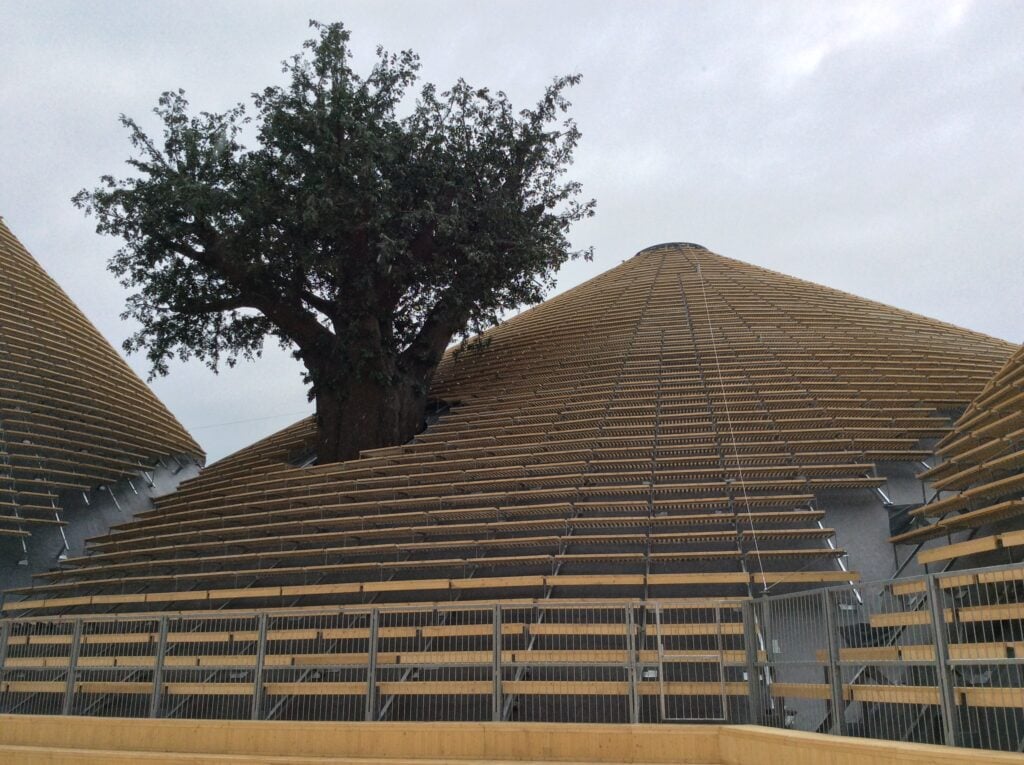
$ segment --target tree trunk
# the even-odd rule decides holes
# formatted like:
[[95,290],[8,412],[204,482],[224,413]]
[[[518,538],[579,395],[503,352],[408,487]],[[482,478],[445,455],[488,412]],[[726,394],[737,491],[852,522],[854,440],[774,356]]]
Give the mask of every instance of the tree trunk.
[[369,311],[345,333],[349,340],[316,343],[300,349],[298,356],[305,364],[316,403],[318,432],[317,455],[320,464],[357,459],[361,451],[404,444],[414,437],[424,424],[429,385],[452,334],[469,318],[463,313],[450,316],[451,312],[442,306],[434,308],[414,342],[398,355],[388,352],[379,320]]
[[427,398],[425,382],[397,373],[391,385],[365,379],[351,380],[323,386],[315,385],[316,417],[318,428],[317,456],[320,464],[356,459],[363,450],[404,444],[418,433],[424,421]]

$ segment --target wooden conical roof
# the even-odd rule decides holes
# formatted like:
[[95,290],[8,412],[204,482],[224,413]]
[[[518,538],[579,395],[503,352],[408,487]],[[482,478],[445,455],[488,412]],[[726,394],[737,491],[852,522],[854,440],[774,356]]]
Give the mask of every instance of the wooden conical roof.
[[60,492],[71,490],[84,492],[137,474],[160,458],[175,455],[203,456],[201,448],[27,251],[0,218],[0,535],[29,535],[35,523],[52,523]]
[[314,425],[307,419],[216,464],[144,515],[92,542],[90,554],[7,601],[7,612],[156,612],[377,602],[424,602],[453,600],[730,597],[857,578],[839,565],[842,539],[833,547],[817,496],[826,491],[861,491],[880,485],[875,462],[920,459],[922,439],[944,437],[951,423],[944,412],[966,407],[1015,349],[996,339],[713,254],[697,245],[667,244],[646,249],[617,267],[496,327],[478,348],[449,352],[436,375],[432,394],[455,405],[410,444],[372,451],[349,463],[304,467],[291,464],[308,451]]

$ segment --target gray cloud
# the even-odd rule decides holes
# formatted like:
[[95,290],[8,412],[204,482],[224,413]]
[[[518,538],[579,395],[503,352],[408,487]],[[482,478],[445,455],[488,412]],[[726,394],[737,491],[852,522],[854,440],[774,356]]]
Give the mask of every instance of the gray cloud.
[[[352,28],[359,61],[368,62],[378,41],[390,49],[413,48],[423,57],[425,78],[444,86],[460,76],[529,102],[555,73],[582,71],[585,80],[574,94],[574,113],[584,133],[575,173],[599,203],[598,217],[577,227],[575,241],[596,246],[595,262],[567,265],[558,284],[562,290],[611,267],[646,245],[667,240],[695,241],[727,255],[1018,342],[1024,340],[1024,48],[1020,44],[1024,5],[1016,2],[788,3],[376,2],[64,3],[0,1],[5,30],[0,55],[0,214],[115,345],[132,330],[118,319],[125,294],[103,267],[117,243],[99,238],[68,198],[104,173],[120,171],[129,147],[115,120],[120,112],[144,119],[160,91],[183,86],[197,108],[221,110],[281,76],[278,63],[308,37],[307,19],[342,20]],[[154,388],[216,459],[309,410],[296,362],[274,347],[262,361],[214,376],[197,364],[179,365]],[[144,375],[144,360],[133,357],[131,364]]]

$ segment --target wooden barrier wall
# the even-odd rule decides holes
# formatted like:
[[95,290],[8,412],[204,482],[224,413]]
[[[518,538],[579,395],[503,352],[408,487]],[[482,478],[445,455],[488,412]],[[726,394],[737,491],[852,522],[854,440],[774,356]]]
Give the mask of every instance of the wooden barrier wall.
[[0,716],[0,759],[7,764],[40,763],[187,762],[191,764],[225,762],[343,762],[362,758],[384,762],[436,761],[497,762],[678,763],[736,765],[865,765],[966,765],[970,763],[1021,763],[1021,755],[921,745],[843,738],[749,726],[674,726],[460,723],[358,724],[174,720],[152,720]]

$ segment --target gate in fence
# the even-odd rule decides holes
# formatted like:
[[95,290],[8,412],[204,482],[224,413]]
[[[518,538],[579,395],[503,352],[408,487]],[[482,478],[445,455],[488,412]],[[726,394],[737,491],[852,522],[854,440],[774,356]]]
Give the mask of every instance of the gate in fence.
[[[706,610],[675,610],[662,604],[654,604],[652,609],[654,618],[654,639],[657,655],[657,665],[645,671],[656,673],[658,681],[658,717],[660,721],[693,722],[726,721],[728,717],[728,705],[726,689],[726,634],[742,636],[742,620],[729,619],[723,625],[723,606],[719,604]],[[744,652],[734,646],[729,655],[736,659],[742,658]],[[735,608],[726,608],[726,616],[739,614]]]
[[742,600],[704,600],[570,604],[555,602],[360,607],[198,614],[23,617],[0,620],[0,712],[153,717],[331,720],[498,720],[597,722],[752,722],[848,735],[1014,750],[1024,743],[1024,565],[1014,565]]

